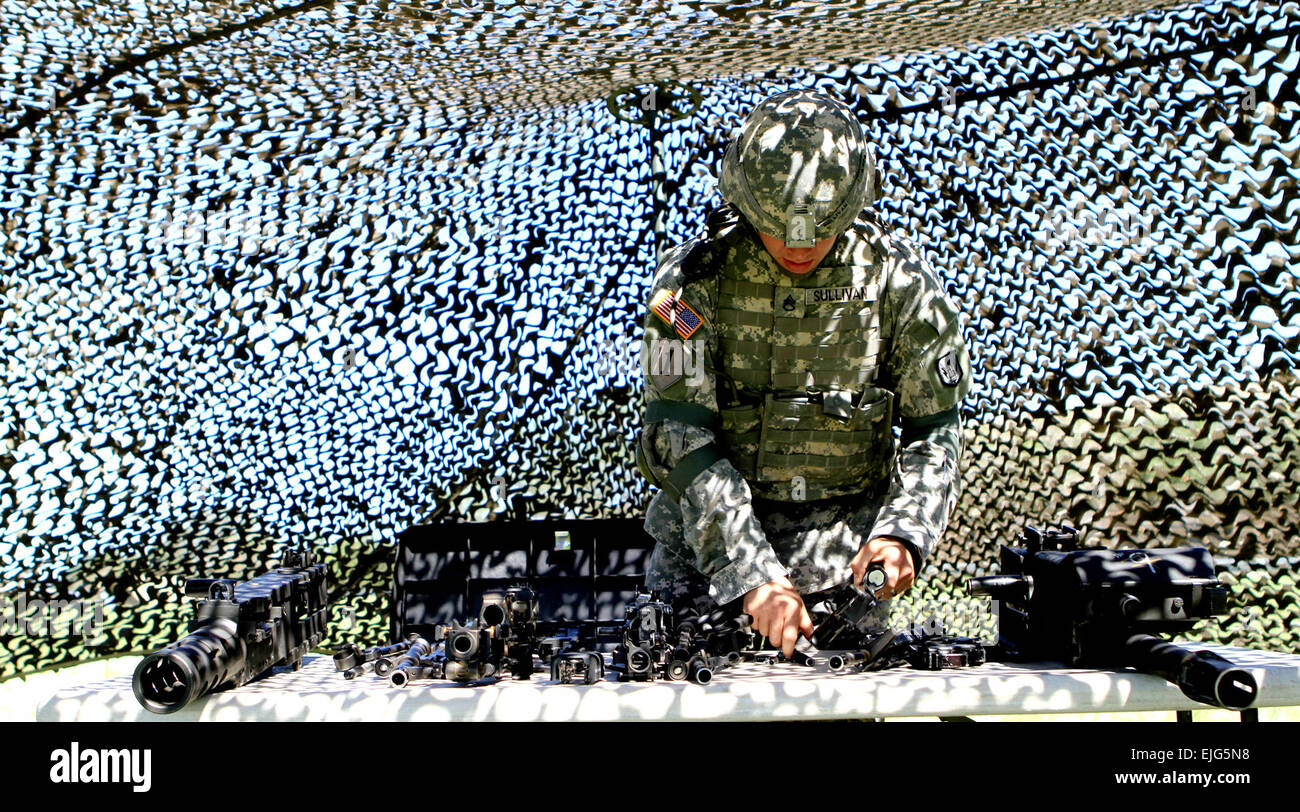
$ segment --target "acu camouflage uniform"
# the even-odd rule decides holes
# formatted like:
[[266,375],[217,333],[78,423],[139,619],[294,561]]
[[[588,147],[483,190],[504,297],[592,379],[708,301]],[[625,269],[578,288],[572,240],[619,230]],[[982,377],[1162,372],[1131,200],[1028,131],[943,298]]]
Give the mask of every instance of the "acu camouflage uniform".
[[[850,211],[833,229],[851,219],[819,266],[802,276],[785,271],[763,247],[756,229],[734,204],[726,204],[708,215],[704,234],[665,254],[656,273],[644,326],[645,412],[637,459],[645,476],[661,488],[649,506],[644,528],[657,540],[646,583],[682,607],[703,609],[733,601],[761,584],[787,575],[813,611],[820,594],[850,579],[849,562],[865,542],[880,535],[899,539],[909,548],[918,574],[941,536],[959,490],[960,429],[956,408],[970,386],[969,362],[956,309],[926,261],[910,243],[894,235],[868,210]],[[895,442],[894,418],[901,422],[902,441]],[[889,610],[885,600],[879,618],[882,624]],[[829,238],[819,225],[816,238]]]

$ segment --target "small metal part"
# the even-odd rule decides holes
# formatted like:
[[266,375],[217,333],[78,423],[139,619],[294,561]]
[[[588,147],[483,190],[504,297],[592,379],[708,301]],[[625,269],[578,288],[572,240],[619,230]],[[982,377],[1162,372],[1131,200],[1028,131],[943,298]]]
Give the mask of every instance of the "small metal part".
[[866,590],[875,594],[887,584],[887,576],[883,564],[877,562],[868,567],[864,575],[863,583]]

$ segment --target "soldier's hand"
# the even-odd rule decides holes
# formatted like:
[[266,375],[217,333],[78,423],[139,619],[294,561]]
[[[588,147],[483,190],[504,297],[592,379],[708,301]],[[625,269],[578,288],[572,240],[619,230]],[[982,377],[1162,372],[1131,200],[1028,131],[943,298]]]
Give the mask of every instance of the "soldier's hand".
[[800,595],[788,578],[783,577],[757,587],[746,594],[743,603],[744,611],[752,617],[752,628],[781,649],[786,658],[791,657],[800,634],[809,638],[813,632],[813,623]]
[[870,564],[879,561],[883,563],[887,579],[885,587],[881,589],[880,598],[891,598],[903,593],[915,583],[915,574],[912,557],[906,545],[896,539],[881,536],[873,538],[863,545],[850,563],[854,585],[861,587],[866,570]]

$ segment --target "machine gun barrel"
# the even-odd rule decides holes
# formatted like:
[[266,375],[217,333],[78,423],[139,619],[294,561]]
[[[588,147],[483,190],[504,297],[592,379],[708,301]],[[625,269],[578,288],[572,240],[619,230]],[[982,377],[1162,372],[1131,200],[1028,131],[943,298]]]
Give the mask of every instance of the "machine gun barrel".
[[1032,590],[1032,578],[1016,575],[994,575],[972,578],[967,581],[966,590],[971,596],[984,596],[999,600],[1027,600]]
[[211,578],[189,579],[185,586],[186,595],[203,597],[196,606],[196,616],[184,638],[143,658],[134,673],[132,687],[137,700],[149,711],[160,714],[173,713],[209,693],[247,683],[278,665],[300,666],[303,655],[324,637],[328,608],[325,564],[317,563],[309,550],[287,550],[278,568],[244,582]]
[[1136,634],[1127,639],[1124,648],[1127,664],[1143,672],[1159,676],[1177,685],[1185,695],[1196,701],[1232,710],[1244,710],[1252,705],[1258,694],[1257,683],[1251,674],[1224,658],[1207,650],[1195,651],[1148,634]]
[[137,668],[133,678],[133,691],[143,706],[154,713],[173,713],[230,681],[243,670],[244,661],[235,624],[225,620],[212,623],[195,631],[166,649],[147,655]]

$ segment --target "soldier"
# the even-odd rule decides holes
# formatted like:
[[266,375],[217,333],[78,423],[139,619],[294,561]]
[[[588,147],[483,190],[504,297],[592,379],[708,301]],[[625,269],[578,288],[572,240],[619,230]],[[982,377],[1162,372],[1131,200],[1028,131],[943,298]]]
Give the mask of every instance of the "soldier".
[[[875,200],[874,164],[859,122],[848,107],[824,94],[795,89],[767,98],[753,111],[725,154],[718,190],[726,203],[708,213],[703,234],[664,254],[656,273],[643,326],[644,424],[637,446],[638,467],[659,490],[648,509],[644,528],[657,540],[646,581],[683,611],[703,611],[741,598],[757,630],[790,656],[800,636],[813,632],[809,611],[823,594],[851,578],[859,586],[869,564],[882,561],[888,578],[876,623],[885,625],[890,598],[909,589],[944,531],[959,490],[960,429],[958,406],[970,387],[969,361],[956,309],[924,257],[865,208]],[[895,417],[901,424],[901,441],[894,442]]]

